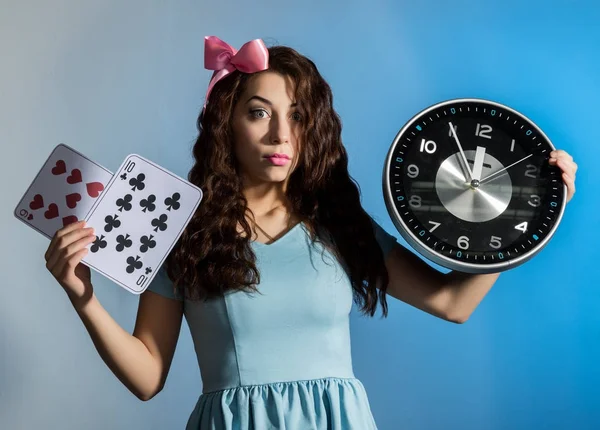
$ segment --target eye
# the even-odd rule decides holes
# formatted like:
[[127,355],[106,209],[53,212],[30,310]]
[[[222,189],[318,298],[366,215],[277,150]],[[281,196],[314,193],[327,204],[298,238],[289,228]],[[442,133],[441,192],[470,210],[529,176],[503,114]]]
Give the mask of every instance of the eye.
[[[250,111],[251,116],[254,118],[261,119],[265,118],[268,114],[266,110],[261,108],[259,109],[254,109]],[[262,113],[265,114],[261,116],[258,114]]]
[[296,121],[300,122],[303,119],[301,114],[298,112],[294,112],[294,115],[293,113],[292,118]]

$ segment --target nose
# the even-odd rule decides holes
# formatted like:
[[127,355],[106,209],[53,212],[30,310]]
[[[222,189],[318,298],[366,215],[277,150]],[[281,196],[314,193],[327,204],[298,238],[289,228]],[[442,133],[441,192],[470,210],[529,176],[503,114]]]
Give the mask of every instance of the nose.
[[285,117],[286,116],[276,116],[271,121],[271,140],[272,144],[284,144],[290,142],[290,136],[291,132],[290,125]]

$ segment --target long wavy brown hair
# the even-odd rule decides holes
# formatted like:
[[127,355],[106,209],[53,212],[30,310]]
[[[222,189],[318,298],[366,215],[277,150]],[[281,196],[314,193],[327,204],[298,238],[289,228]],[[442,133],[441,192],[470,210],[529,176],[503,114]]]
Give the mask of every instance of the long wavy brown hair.
[[[312,61],[289,47],[276,46],[269,48],[269,71],[291,78],[295,85],[295,97],[303,112],[299,160],[290,176],[286,193],[292,212],[305,223],[312,240],[322,242],[334,254],[347,273],[352,285],[354,301],[358,304],[362,313],[374,316],[380,298],[383,316],[387,316],[386,292],[388,277],[383,254],[378,244],[371,219],[361,206],[359,186],[348,173],[348,156],[341,139],[341,121],[333,106],[332,91]],[[195,163],[188,176],[188,180],[202,189],[203,199],[190,222],[168,257],[166,264],[167,274],[174,284],[175,291],[191,300],[204,300],[220,296],[230,290],[259,291],[260,275],[256,265],[256,257],[250,245],[251,227],[247,219],[247,202],[242,192],[242,184],[233,149],[232,115],[237,102],[253,75],[234,71],[219,81],[213,88],[205,110],[199,115],[197,123],[199,134],[193,148]],[[238,226],[243,229],[244,234],[240,234]]]

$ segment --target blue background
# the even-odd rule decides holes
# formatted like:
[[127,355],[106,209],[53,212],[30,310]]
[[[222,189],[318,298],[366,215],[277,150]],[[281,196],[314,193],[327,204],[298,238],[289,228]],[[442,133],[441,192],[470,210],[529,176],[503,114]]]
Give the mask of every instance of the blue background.
[[[58,285],[45,268],[43,256],[49,241],[12,217],[13,208],[55,145],[63,141],[113,171],[129,153],[139,153],[185,178],[192,162],[190,150],[196,136],[195,123],[211,73],[203,69],[203,36],[216,35],[237,48],[250,39],[263,38],[268,45],[285,43],[313,59],[334,90],[335,105],[344,123],[343,138],[349,152],[351,172],[362,188],[364,206],[393,235],[399,237],[385,210],[381,188],[382,161],[396,133],[411,116],[433,103],[460,96],[492,99],[518,109],[538,124],[558,147],[571,152],[579,166],[576,193],[556,234],[540,255],[524,265],[503,274],[471,318],[463,326],[445,322],[390,298],[390,316],[386,320],[365,318],[353,311],[351,323],[355,371],[366,387],[380,429],[600,429],[600,320],[599,267],[595,259],[600,233],[597,148],[600,143],[598,103],[600,96],[600,7],[595,2],[393,1],[298,2],[252,1],[78,1],[74,0],[13,2],[2,0],[0,4],[0,49],[4,56],[0,76],[0,135],[4,164],[0,172],[3,206],[0,216],[2,282],[0,290],[0,427],[8,429],[81,429],[182,428],[202,388],[193,347],[185,322],[165,390],[149,402],[140,402],[119,383],[97,354],[81,322]],[[98,275],[93,279],[100,302],[126,330],[132,332],[138,298]]]

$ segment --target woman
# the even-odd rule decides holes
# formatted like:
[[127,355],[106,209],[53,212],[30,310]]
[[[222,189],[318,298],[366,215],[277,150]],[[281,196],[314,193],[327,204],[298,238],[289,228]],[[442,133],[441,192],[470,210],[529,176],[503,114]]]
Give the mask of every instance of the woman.
[[[89,267],[79,263],[96,235],[80,222],[59,230],[46,251],[47,267],[66,291],[101,356],[117,377],[140,399],[149,400],[163,389],[185,313],[192,335],[202,376],[203,391],[189,420],[187,429],[376,429],[363,385],[353,375],[350,350],[349,315],[354,298],[363,313],[373,316],[379,303],[387,316],[386,294],[453,323],[465,322],[499,275],[441,274],[402,247],[362,210],[358,190],[348,173],[346,152],[341,141],[341,123],[333,108],[331,91],[312,62],[288,47],[266,48],[259,39],[248,43],[237,52],[215,37],[206,38],[205,64],[215,72],[208,89],[205,106],[199,118],[199,136],[193,150],[196,162],[189,175],[189,181],[203,188],[204,199],[160,272],[141,297],[133,336],[121,328],[102,307],[93,293]],[[554,151],[549,162],[562,168],[569,199],[573,196],[576,165],[565,151]]]

